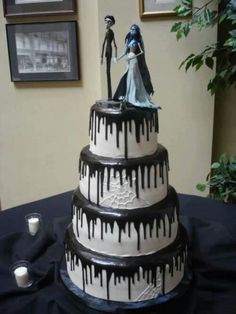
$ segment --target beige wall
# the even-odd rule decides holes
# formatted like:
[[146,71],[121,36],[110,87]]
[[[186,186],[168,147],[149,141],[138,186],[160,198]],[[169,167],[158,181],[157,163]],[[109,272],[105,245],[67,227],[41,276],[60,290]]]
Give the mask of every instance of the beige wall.
[[221,154],[225,153],[229,155],[236,155],[236,103],[235,98],[236,100],[236,89],[232,85],[232,87],[223,91],[219,91],[216,95],[215,107],[214,128],[214,137],[213,156],[212,158],[214,161],[218,159]]
[[93,47],[98,47],[98,26],[97,1],[79,0],[79,16],[78,21],[79,29],[80,58],[82,82],[61,82],[29,83],[15,84],[10,81],[7,48],[6,44],[5,25],[6,21],[0,11],[0,46],[0,66],[1,72],[0,97],[1,112],[0,119],[0,147],[1,151],[0,162],[0,196],[3,208],[8,208],[23,203],[28,202],[73,189],[78,183],[78,163],[79,153],[82,147],[87,144],[88,136],[88,120],[89,108],[95,99],[100,98],[100,68],[98,58],[98,50]]
[[[200,51],[201,47],[216,40],[216,30],[212,29],[205,33],[193,32],[188,39],[178,43],[170,30],[174,20],[154,20],[140,21],[139,16],[138,0],[79,0],[79,28],[80,60],[82,76],[82,82],[67,82],[31,83],[15,84],[10,82],[5,30],[6,21],[0,11],[0,66],[2,75],[0,87],[0,103],[1,107],[0,124],[0,195],[3,208],[8,208],[16,205],[45,197],[75,188],[78,181],[78,159],[80,150],[88,141],[88,118],[89,108],[95,100],[106,96],[105,69],[100,68],[99,60],[104,33],[103,17],[107,14],[113,14],[116,18],[117,22],[114,28],[119,53],[123,51],[124,38],[132,23],[138,23],[141,28],[145,43],[146,57],[152,77],[152,81],[156,92],[153,101],[161,105],[163,109],[160,113],[160,142],[168,148],[170,157],[170,182],[180,192],[196,194],[195,184],[204,179],[211,161],[213,118],[213,106],[214,100],[205,89],[211,73],[204,68],[198,72],[192,71],[187,74],[178,70],[178,64],[193,50]],[[124,60],[113,66],[113,75],[114,89],[123,72],[125,64]]]

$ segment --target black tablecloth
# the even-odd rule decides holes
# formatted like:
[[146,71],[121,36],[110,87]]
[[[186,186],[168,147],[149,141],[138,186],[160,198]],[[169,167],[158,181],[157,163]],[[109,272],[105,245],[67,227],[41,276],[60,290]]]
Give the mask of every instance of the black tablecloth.
[[[103,311],[89,309],[82,300],[78,300],[64,287],[59,275],[59,271],[64,252],[63,240],[66,227],[70,221],[70,207],[72,191],[45,199],[16,207],[0,213],[0,314],[7,314],[99,314]],[[166,314],[176,313],[181,314],[236,314],[236,206],[195,196],[179,195],[180,201],[180,219],[188,231],[190,245],[189,252],[191,259],[193,278],[192,284],[185,295],[168,303],[144,310],[132,310],[131,313]],[[28,260],[34,279],[34,283],[30,288],[24,289],[18,288],[10,271],[11,266],[18,260]],[[43,226],[41,231],[34,237],[27,232],[25,221],[25,215],[32,212],[38,212],[42,214]],[[118,314],[124,312],[117,309]]]

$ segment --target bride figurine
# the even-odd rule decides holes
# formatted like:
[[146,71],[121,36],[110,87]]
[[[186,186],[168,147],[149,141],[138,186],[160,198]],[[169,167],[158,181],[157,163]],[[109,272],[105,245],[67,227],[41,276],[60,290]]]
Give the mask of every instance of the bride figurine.
[[122,100],[123,102],[127,102],[133,105],[138,107],[149,108],[161,108],[150,101],[151,99],[149,94],[145,88],[143,80],[139,66],[138,58],[144,53],[140,43],[136,39],[132,39],[128,44],[128,52],[123,54],[115,60],[115,62],[119,61],[122,57],[127,56],[127,68],[125,73],[121,79],[113,98],[115,100]]
[[[140,46],[143,51],[143,53],[138,59],[138,63],[140,72],[143,79],[143,82],[146,90],[149,95],[153,95],[155,93],[154,92],[150,76],[146,62],[145,57],[145,53],[144,44],[140,29],[138,25],[137,24],[133,24],[132,26],[131,24],[130,30],[126,36],[125,41],[126,48],[125,49],[125,53],[126,55],[129,51],[129,46],[128,48],[129,43],[133,40],[136,40]],[[136,53],[140,52],[139,49]]]

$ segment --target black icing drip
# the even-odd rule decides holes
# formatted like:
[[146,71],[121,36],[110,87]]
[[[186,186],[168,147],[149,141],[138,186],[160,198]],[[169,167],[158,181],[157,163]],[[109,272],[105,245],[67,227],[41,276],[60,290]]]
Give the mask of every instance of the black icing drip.
[[[154,173],[153,180],[156,188],[157,186],[157,167],[159,167],[160,175],[163,185],[165,182],[165,172],[167,172],[169,168],[168,161],[168,152],[163,146],[159,144],[157,150],[154,154],[147,156],[139,158],[132,158],[127,160],[123,159],[108,158],[99,156],[92,154],[89,150],[89,146],[86,146],[81,152],[79,166],[80,179],[87,175],[89,180],[88,191],[88,198],[90,201],[90,183],[91,177],[97,175],[97,203],[99,206],[99,196],[103,197],[104,175],[106,169],[107,173],[107,182],[106,180],[107,190],[111,189],[110,188],[110,177],[112,174],[115,178],[119,174],[120,184],[123,185],[123,180],[122,175],[125,171],[125,178],[128,179],[131,188],[135,177],[135,185],[136,197],[139,198],[139,193],[140,189],[149,188],[151,183],[151,179],[150,172],[152,167],[154,167]],[[139,176],[141,173],[141,187],[139,185]],[[145,177],[147,173],[147,186],[145,187]],[[87,174],[87,168],[89,173]]]
[[[107,233],[109,225],[109,231],[113,233],[115,221],[117,224],[119,229],[117,242],[122,242],[122,233],[127,233],[130,238],[131,234],[131,224],[133,224],[136,231],[137,239],[137,250],[140,251],[140,237],[141,227],[144,231],[144,240],[147,236],[146,230],[149,229],[149,238],[159,237],[159,230],[163,225],[163,236],[172,237],[172,225],[175,221],[176,217],[178,217],[179,209],[178,197],[175,191],[172,187],[169,187],[168,193],[166,198],[158,203],[148,207],[140,208],[126,211],[119,209],[100,207],[92,204],[85,199],[78,188],[73,195],[74,213],[76,221],[76,228],[75,232],[79,238],[78,219],[84,220],[84,215],[87,221],[88,237],[89,239],[94,238],[96,223],[99,218],[101,222],[101,239],[105,238],[103,233]],[[166,223],[168,223],[169,234],[165,234],[167,228]],[[156,222],[156,230],[154,227]]]
[[[150,132],[156,131],[154,132],[158,133],[159,128],[158,123],[158,114],[157,109],[147,108],[139,108],[129,105],[124,109],[120,109],[119,103],[115,105],[98,102],[91,107],[90,115],[89,128],[89,133],[91,141],[96,145],[97,141],[97,132],[100,133],[100,129],[101,121],[105,126],[105,139],[108,140],[109,133],[112,134],[115,130],[116,137],[116,145],[118,149],[120,147],[119,138],[121,132],[124,132],[124,155],[126,159],[128,156],[128,132],[133,132],[132,127],[132,121],[134,122],[136,142],[139,143],[140,141],[141,133],[143,136],[146,132],[146,140],[149,141]],[[116,126],[114,131],[113,128],[113,123]]]
[[[169,265],[168,273],[173,276],[175,270],[181,270],[186,263],[186,233],[183,228],[180,231],[175,241],[166,248],[156,253],[146,256],[121,258],[117,257],[112,257],[94,252],[87,249],[77,242],[74,235],[71,227],[67,230],[66,241],[66,257],[70,264],[70,270],[75,271],[75,264],[78,268],[79,262],[82,268],[83,280],[83,290],[86,291],[85,287],[88,282],[88,273],[90,276],[90,284],[92,281],[92,266],[94,270],[95,278],[100,278],[100,285],[106,284],[107,295],[107,299],[110,300],[110,281],[113,274],[114,278],[114,283],[115,285],[123,279],[128,278],[128,298],[131,299],[132,291],[132,287],[131,283],[135,283],[135,280],[140,281],[140,269],[142,269],[143,274],[143,278],[148,284],[152,283],[156,288],[157,284],[157,271],[160,271],[162,279],[162,294],[165,294],[166,265]],[[106,274],[104,279],[104,273]]]

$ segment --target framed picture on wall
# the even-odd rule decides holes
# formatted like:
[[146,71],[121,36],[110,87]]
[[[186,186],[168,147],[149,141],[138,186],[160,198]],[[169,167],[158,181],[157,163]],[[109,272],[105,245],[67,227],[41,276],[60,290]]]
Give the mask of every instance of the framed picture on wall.
[[67,22],[33,23],[29,24],[7,24],[6,26],[8,46],[10,67],[11,80],[15,82],[24,81],[53,81],[76,80],[80,79],[78,59],[77,21],[69,21]]
[[13,17],[38,16],[47,14],[48,15],[71,14],[76,13],[77,9],[76,0],[3,0],[4,12],[4,17]]
[[143,18],[161,17],[176,16],[176,12],[174,10],[181,2],[181,0],[139,0],[140,13],[140,17]]

